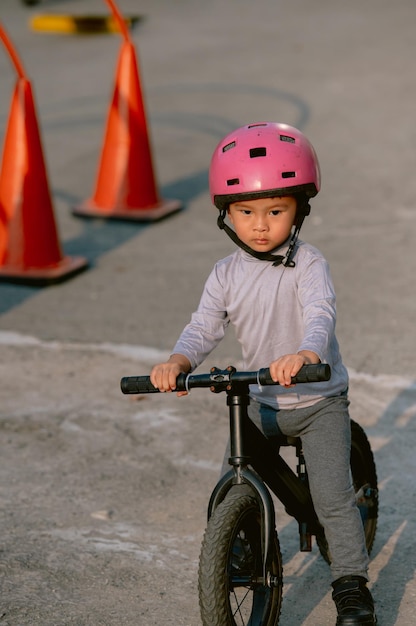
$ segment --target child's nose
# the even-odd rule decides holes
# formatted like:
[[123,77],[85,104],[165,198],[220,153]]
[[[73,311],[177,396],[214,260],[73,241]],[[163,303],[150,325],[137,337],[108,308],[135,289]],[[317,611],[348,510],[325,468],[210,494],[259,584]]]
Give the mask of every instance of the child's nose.
[[265,217],[261,216],[259,216],[256,221],[255,225],[255,229],[261,231],[263,231],[267,229],[267,221]]

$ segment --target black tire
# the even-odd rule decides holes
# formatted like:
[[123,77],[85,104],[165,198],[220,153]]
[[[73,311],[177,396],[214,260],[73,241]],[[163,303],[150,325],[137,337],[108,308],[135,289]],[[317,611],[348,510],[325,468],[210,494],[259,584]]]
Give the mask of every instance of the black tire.
[[[366,434],[362,427],[351,419],[351,471],[357,499],[357,505],[360,511],[361,516],[364,528],[367,550],[370,555],[376,534],[378,513],[378,493],[376,468],[371,447]],[[329,563],[331,562],[328,546],[324,534],[316,536],[317,543],[321,554],[325,560]]]
[[282,559],[277,536],[274,532],[270,555],[271,553],[266,582],[263,575],[261,540],[261,525],[259,504],[254,496],[235,487],[218,506],[209,520],[202,544],[199,565],[199,598],[202,622],[203,626],[246,626],[253,624],[260,626],[274,626],[278,624],[282,599]]

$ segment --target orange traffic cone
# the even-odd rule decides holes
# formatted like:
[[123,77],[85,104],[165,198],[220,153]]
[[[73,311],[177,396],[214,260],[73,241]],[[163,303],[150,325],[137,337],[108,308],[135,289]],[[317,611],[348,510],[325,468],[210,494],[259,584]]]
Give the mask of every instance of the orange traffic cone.
[[127,38],[122,45],[118,61],[115,89],[108,115],[104,142],[97,177],[95,191],[92,198],[72,210],[78,216],[98,217],[144,221],[156,220],[180,209],[182,205],[179,200],[161,200],[157,191],[153,169],[151,153],[134,45]]
[[0,281],[42,285],[59,282],[85,268],[88,261],[81,257],[64,257],[60,248],[46,173],[34,103],[30,82],[22,75],[17,81],[13,95],[5,139],[0,176]]

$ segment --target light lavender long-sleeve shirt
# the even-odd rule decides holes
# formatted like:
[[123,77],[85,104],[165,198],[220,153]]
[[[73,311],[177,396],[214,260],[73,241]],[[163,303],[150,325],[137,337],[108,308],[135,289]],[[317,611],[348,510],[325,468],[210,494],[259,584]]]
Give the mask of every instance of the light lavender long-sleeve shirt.
[[[230,322],[234,326],[237,338],[241,345],[245,370],[254,370],[269,366],[271,362],[286,354],[294,354],[301,350],[309,350],[315,352],[323,363],[329,363],[333,372],[330,382],[303,384],[287,389],[279,386],[250,386],[251,396],[277,409],[291,409],[311,405],[326,397],[339,395],[348,388],[348,374],[342,362],[335,333],[336,307],[334,290],[327,262],[319,251],[307,243],[299,241],[295,257],[295,267],[273,266],[271,262],[258,260],[239,248],[231,255],[217,262],[206,282],[198,308],[185,328],[172,352],[186,355],[194,370],[221,341]],[[284,247],[277,253],[285,253]]]

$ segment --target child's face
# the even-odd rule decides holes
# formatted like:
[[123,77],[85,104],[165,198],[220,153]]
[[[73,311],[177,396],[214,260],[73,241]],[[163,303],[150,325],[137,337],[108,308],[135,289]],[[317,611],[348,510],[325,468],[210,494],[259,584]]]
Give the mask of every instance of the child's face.
[[295,220],[297,204],[295,199],[291,196],[266,198],[231,203],[228,210],[228,215],[237,235],[241,241],[257,252],[269,252],[284,243],[288,238]]

